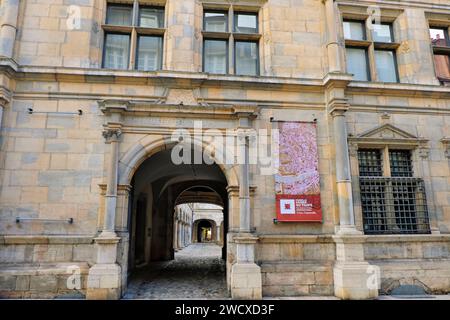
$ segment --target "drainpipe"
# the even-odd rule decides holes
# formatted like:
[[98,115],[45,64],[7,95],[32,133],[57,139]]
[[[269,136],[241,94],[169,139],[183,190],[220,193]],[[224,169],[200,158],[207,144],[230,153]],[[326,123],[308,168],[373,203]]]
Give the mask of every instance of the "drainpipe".
[[13,58],[13,53],[17,30],[17,24],[19,9],[20,0],[4,0],[0,9],[1,11],[0,39],[0,56],[9,58]]

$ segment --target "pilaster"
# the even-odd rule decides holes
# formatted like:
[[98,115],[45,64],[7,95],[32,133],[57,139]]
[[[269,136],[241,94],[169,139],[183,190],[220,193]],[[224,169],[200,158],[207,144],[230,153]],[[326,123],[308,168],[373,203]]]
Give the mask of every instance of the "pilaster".
[[[251,121],[255,116],[255,107],[237,106],[238,126],[238,162],[240,175],[239,188],[239,233],[233,237],[233,241],[236,245],[236,261],[231,268],[231,295],[233,299],[262,299],[262,282],[261,269],[255,262],[255,245],[258,238],[251,232],[250,180],[249,167],[249,154],[251,130]],[[230,196],[231,190],[228,190]]]

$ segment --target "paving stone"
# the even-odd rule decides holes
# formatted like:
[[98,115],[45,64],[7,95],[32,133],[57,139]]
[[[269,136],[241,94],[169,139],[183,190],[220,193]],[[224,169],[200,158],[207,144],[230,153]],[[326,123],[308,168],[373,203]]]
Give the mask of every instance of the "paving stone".
[[191,245],[176,253],[175,260],[164,262],[156,262],[147,267],[137,270],[132,277],[124,299],[226,299],[228,296],[225,275],[225,261],[221,259],[221,247],[214,244],[191,244]]

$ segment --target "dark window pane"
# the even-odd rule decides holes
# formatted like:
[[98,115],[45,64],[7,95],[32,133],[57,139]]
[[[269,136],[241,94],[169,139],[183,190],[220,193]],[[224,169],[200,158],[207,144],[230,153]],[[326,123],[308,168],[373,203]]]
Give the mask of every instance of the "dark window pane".
[[235,13],[234,24],[234,32],[243,33],[256,33],[258,32],[257,27],[257,15],[255,14]]
[[223,74],[227,73],[227,42],[223,40],[205,40],[204,45],[204,72]]
[[113,34],[107,34],[105,39],[104,56],[104,68],[117,69],[127,69],[128,67],[129,57],[130,37],[129,35]]
[[127,6],[109,5],[107,11],[107,24],[114,25],[118,25],[131,26],[132,22],[132,13],[133,9],[132,6]]
[[253,42],[245,42],[237,41],[235,44],[236,74],[241,75],[258,75],[258,47],[257,43]]
[[413,171],[412,164],[411,155],[410,151],[406,150],[389,150],[390,165],[391,173],[391,177],[413,177]]
[[357,48],[346,48],[347,56],[347,72],[353,74],[354,74],[354,79],[360,81],[369,81],[368,67],[366,50]]
[[443,81],[450,81],[450,56],[446,55],[441,55],[435,54],[434,57],[435,64],[436,70],[436,74],[439,79]]
[[164,26],[164,9],[158,8],[148,8],[144,7],[139,9],[139,26],[143,27],[156,28],[163,28]]
[[373,28],[372,33],[373,41],[378,42],[384,42],[386,43],[393,42],[391,30],[391,25],[383,24],[372,24]]
[[345,39],[354,40],[366,40],[365,35],[365,26],[363,22],[344,21],[343,25],[344,29],[344,35]]
[[398,82],[397,75],[395,59],[395,54],[393,51],[389,51],[375,50],[375,60],[378,77],[379,81],[384,82]]
[[137,68],[144,71],[155,70],[161,69],[162,55],[162,37],[140,36],[138,43]]
[[444,29],[434,28],[430,28],[430,35],[431,41],[434,46],[449,46],[448,39],[446,39],[446,30]]
[[381,154],[380,150],[376,149],[358,149],[359,172],[360,176],[383,176],[382,169],[382,163]]
[[228,16],[226,13],[222,12],[205,12],[204,15],[204,30],[206,31],[217,32],[227,32],[227,24]]

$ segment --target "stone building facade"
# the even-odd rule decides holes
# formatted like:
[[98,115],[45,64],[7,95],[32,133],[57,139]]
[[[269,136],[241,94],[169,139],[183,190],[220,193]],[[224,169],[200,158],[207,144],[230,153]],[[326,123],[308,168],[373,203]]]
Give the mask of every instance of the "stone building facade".
[[192,242],[200,242],[201,240],[199,236],[199,228],[204,221],[207,221],[206,226],[211,229],[211,241],[214,242],[220,246],[223,246],[223,215],[222,208],[217,205],[205,203],[194,203],[192,208],[193,216],[193,225]]
[[[335,0],[122,0],[1,0],[0,33],[0,96],[1,126],[0,173],[0,296],[5,297],[54,297],[77,291],[89,299],[120,299],[136,261],[173,259],[173,207],[197,196],[224,207],[224,254],[228,287],[231,297],[259,299],[263,296],[334,295],[343,299],[361,299],[389,293],[400,285],[416,285],[433,294],[450,292],[450,130],[450,91],[445,72],[450,43],[431,44],[430,29],[447,40],[450,26],[450,5],[448,0],[397,1]],[[244,154],[248,155],[249,129],[271,129],[274,121],[316,121],[323,223],[273,223],[276,216],[274,176],[260,173],[259,167],[248,163],[176,165],[170,159],[175,143],[171,138],[175,129],[229,132],[228,138],[243,141]],[[197,151],[209,148],[207,141],[193,137],[192,143]],[[151,223],[141,224],[141,217],[150,217]],[[220,156],[212,151],[210,161]]]

